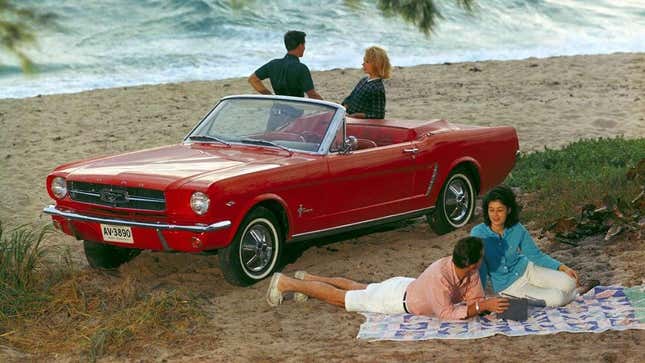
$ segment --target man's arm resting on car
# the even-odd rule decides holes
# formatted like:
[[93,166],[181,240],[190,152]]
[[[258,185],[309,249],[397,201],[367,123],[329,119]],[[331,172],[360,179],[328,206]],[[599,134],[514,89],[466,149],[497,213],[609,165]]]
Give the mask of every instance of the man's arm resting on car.
[[272,93],[265,87],[263,83],[255,73],[254,73],[248,77],[248,81],[255,90],[259,93],[267,95],[271,95]]

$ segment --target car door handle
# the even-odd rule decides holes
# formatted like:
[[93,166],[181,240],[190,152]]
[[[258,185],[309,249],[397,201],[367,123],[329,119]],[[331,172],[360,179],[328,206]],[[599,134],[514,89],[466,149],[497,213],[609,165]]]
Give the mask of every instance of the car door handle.
[[403,149],[403,152],[406,153],[416,154],[419,150],[418,148],[410,148],[408,149]]

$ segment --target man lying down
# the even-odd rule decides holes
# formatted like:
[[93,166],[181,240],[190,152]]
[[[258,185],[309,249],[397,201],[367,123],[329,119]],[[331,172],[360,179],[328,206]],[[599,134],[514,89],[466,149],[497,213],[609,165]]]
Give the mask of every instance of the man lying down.
[[266,297],[269,305],[276,306],[282,303],[284,293],[293,292],[295,301],[303,301],[311,297],[342,307],[349,311],[395,314],[406,313],[417,315],[436,316],[443,320],[454,320],[465,319],[486,312],[503,313],[509,306],[509,300],[501,297],[486,298],[478,271],[484,255],[483,242],[479,237],[464,237],[456,243],[452,255],[444,257],[434,262],[417,279],[406,277],[394,277],[379,283],[365,284],[341,277],[323,277],[300,271],[292,278],[280,273],[274,273]]

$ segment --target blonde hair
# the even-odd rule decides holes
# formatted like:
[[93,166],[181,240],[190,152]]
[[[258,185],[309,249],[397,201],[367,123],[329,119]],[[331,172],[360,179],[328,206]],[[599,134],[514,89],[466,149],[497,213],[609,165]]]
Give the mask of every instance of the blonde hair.
[[390,78],[392,68],[390,63],[389,58],[385,50],[377,46],[373,46],[365,49],[365,58],[370,64],[374,65],[375,70],[380,78],[386,79]]

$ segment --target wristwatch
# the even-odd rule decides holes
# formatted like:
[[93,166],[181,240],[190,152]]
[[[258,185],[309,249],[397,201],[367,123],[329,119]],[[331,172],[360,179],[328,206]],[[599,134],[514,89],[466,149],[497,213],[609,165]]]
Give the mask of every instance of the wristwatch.
[[475,304],[476,312],[479,313],[480,313],[480,309],[478,301],[476,301]]

